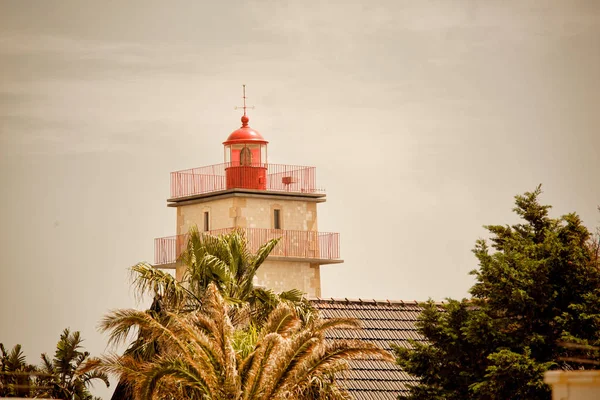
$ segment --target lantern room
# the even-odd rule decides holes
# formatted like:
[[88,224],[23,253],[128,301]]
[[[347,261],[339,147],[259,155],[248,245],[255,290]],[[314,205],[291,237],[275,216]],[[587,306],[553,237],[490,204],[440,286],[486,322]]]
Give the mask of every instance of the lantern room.
[[267,142],[258,131],[253,129],[248,126],[249,118],[244,114],[241,119],[242,125],[240,128],[231,133],[225,142],[223,142],[227,189],[239,188],[261,190],[266,190],[267,160]]

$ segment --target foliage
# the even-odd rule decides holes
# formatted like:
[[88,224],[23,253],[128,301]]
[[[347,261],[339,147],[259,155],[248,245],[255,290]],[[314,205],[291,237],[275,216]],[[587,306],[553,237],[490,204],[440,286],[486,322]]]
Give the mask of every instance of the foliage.
[[91,400],[94,398],[90,393],[88,388],[94,380],[99,380],[105,383],[108,388],[109,384],[108,377],[104,373],[93,370],[99,360],[89,357],[89,352],[80,350],[82,339],[78,331],[71,333],[69,329],[65,329],[60,337],[55,354],[52,360],[45,353],[41,355],[42,361],[42,365],[40,370],[43,374],[40,379],[41,384],[50,388],[45,390],[43,396],[58,399]]
[[161,307],[174,311],[197,309],[200,305],[200,299],[210,284],[215,284],[221,294],[230,305],[230,316],[236,323],[238,319],[244,319],[245,315],[236,315],[236,306],[243,308],[247,303],[251,306],[248,310],[253,321],[262,322],[265,318],[279,303],[284,302],[295,308],[305,318],[309,318],[315,311],[300,291],[294,289],[278,293],[263,287],[257,287],[254,283],[257,271],[277,244],[279,239],[271,240],[261,246],[254,254],[250,252],[244,231],[238,230],[217,236],[199,232],[195,225],[188,233],[186,249],[179,257],[184,269],[182,282],[178,282],[171,274],[154,268],[146,263],[139,263],[132,268],[134,275],[134,286],[140,296],[151,295],[161,302]]
[[2,354],[0,361],[0,396],[5,397],[40,398],[47,398],[71,400],[94,400],[88,389],[94,380],[101,380],[109,387],[108,377],[103,373],[94,370],[98,363],[97,359],[89,357],[89,352],[81,351],[82,340],[79,332],[71,332],[65,328],[58,342],[54,358],[50,359],[45,353],[41,355],[42,365],[38,367],[27,364],[20,345],[16,345],[8,354],[0,343],[0,350]]
[[523,219],[521,223],[510,226],[486,226],[491,234],[491,248],[485,240],[477,240],[474,251],[481,267],[472,273],[477,279],[470,291],[472,298],[460,301],[450,300],[447,304],[437,305],[432,302],[426,304],[417,326],[426,342],[412,342],[413,349],[395,348],[398,363],[406,371],[420,378],[420,383],[411,389],[411,399],[486,399],[509,398],[550,399],[549,389],[542,381],[544,371],[552,368],[567,369],[583,368],[583,364],[572,361],[573,350],[560,344],[565,341],[585,345],[597,344],[600,338],[600,273],[597,241],[583,225],[579,217],[573,213],[557,218],[549,218],[548,213],[550,206],[540,204],[538,200],[541,190],[539,186],[534,192],[517,196],[514,211]]
[[36,372],[36,367],[27,363],[20,344],[15,345],[11,351],[7,352],[3,344],[0,342],[0,350],[1,354],[0,363],[0,397],[30,397],[34,384],[34,380],[31,374]]
[[[198,311],[202,306],[201,300],[209,286],[213,283],[228,304],[229,317],[234,325],[243,329],[236,331],[236,340],[252,345],[248,340],[252,331],[257,331],[259,326],[265,322],[267,317],[279,304],[284,303],[291,307],[306,322],[317,312],[299,290],[292,290],[276,293],[272,290],[254,285],[256,273],[268,256],[278,243],[278,239],[271,240],[261,246],[254,254],[249,250],[247,240],[242,230],[237,230],[218,236],[198,232],[197,227],[192,227],[187,236],[187,245],[179,260],[185,269],[182,281],[177,281],[171,274],[157,269],[146,263],[139,263],[131,268],[134,278],[133,285],[138,296],[151,295],[154,299],[151,307],[146,314],[162,323],[167,313],[186,313]],[[147,334],[142,326],[131,325],[126,333],[137,327],[139,336],[124,353],[140,360],[151,360],[161,352],[160,343],[156,341],[147,341]],[[112,399],[131,399],[131,389],[124,381],[120,380]],[[241,336],[242,332],[248,332],[245,337]]]
[[165,318],[158,320],[147,313],[135,310],[116,310],[102,320],[102,330],[110,332],[111,342],[118,343],[125,339],[132,325],[144,332],[146,341],[157,342],[161,352],[153,359],[144,361],[130,355],[105,357],[102,369],[119,375],[132,384],[132,392],[135,399],[229,399],[347,399],[347,393],[331,384],[334,374],[347,368],[347,360],[358,358],[393,360],[390,354],[371,345],[358,341],[337,341],[325,339],[326,333],[333,329],[353,329],[358,327],[357,321],[346,319],[321,320],[315,317],[309,322],[302,321],[290,305],[281,303],[267,315],[267,319],[255,331],[234,326],[229,316],[232,305],[225,301],[216,285],[210,283],[204,292],[201,310],[188,313],[165,312]]

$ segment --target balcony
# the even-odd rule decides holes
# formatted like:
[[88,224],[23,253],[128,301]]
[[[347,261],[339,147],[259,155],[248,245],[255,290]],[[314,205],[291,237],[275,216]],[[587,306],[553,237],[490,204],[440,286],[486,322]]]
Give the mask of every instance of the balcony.
[[171,173],[171,202],[191,197],[234,189],[260,190],[271,192],[323,195],[325,191],[316,187],[316,167],[270,164],[234,165],[230,163],[225,163],[174,172]]
[[[270,254],[269,259],[273,260],[306,261],[318,264],[326,264],[341,263],[340,254],[340,242],[339,233],[329,233],[310,231],[301,231],[249,228],[237,228],[244,232],[248,241],[249,250],[254,253],[265,243],[271,239],[282,238]],[[155,266],[162,268],[174,268],[179,257],[187,247],[188,234],[155,239]],[[236,228],[227,228],[205,232],[212,235],[218,235],[230,232]]]

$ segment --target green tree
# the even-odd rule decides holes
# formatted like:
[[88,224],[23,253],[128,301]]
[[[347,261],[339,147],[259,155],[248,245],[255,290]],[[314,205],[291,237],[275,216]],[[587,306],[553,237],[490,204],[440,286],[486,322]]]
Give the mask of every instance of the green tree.
[[68,400],[90,400],[95,399],[91,394],[88,389],[94,380],[101,380],[108,388],[109,384],[107,374],[94,370],[99,360],[91,357],[88,351],[81,351],[82,339],[78,331],[71,333],[69,329],[62,331],[53,360],[49,358],[46,354],[42,354],[42,365],[39,369],[40,374],[39,385],[47,388],[38,392],[38,397],[44,397]]
[[265,320],[266,315],[280,303],[284,302],[295,308],[301,316],[308,318],[315,312],[300,290],[294,289],[278,293],[266,288],[254,286],[257,271],[278,243],[278,239],[271,240],[263,245],[253,254],[248,247],[248,243],[243,231],[237,230],[217,236],[199,232],[195,225],[188,233],[186,249],[179,258],[184,267],[183,279],[180,283],[170,274],[157,269],[146,263],[139,263],[132,268],[134,275],[134,287],[140,296],[147,295],[154,296],[155,301],[160,301],[160,307],[171,310],[188,311],[199,307],[201,298],[210,284],[214,284],[227,302],[232,306],[230,312],[234,314],[236,309],[235,305],[244,306],[249,303],[252,319],[259,322]]
[[35,383],[34,374],[37,370],[35,366],[26,363],[26,359],[19,344],[15,345],[11,351],[7,352],[3,344],[0,342],[0,397],[30,397],[30,394],[34,392],[35,388]]
[[290,306],[282,303],[270,312],[265,322],[256,331],[235,327],[229,316],[232,305],[225,301],[214,283],[209,285],[204,293],[201,309],[186,314],[165,312],[166,318],[158,320],[147,313],[135,310],[118,310],[109,314],[102,322],[102,329],[109,332],[111,342],[119,342],[127,338],[133,326],[143,331],[146,340],[156,342],[162,351],[153,359],[144,361],[130,355],[107,357],[103,365],[104,370],[116,373],[132,384],[132,393],[135,399],[212,399],[216,400],[255,399],[345,399],[349,395],[332,382],[334,374],[346,369],[348,360],[365,357],[394,361],[390,354],[372,345],[357,341],[326,340],[326,333],[333,329],[357,329],[357,321],[346,319],[322,320],[316,317],[307,322],[301,320]]
[[426,342],[412,342],[412,349],[395,348],[398,363],[406,371],[420,378],[420,383],[411,389],[410,399],[496,399],[501,398],[550,399],[549,389],[543,382],[543,373],[549,369],[571,369],[584,368],[583,364],[566,360],[573,359],[573,350],[560,344],[566,342],[588,345],[598,344],[600,337],[600,267],[598,255],[598,244],[574,212],[558,218],[548,217],[549,206],[540,204],[538,200],[541,190],[539,186],[535,191],[517,196],[514,210],[521,219],[521,223],[510,226],[486,226],[491,235],[491,247],[486,240],[478,240],[473,251],[479,262],[479,269],[472,272],[477,281],[470,290],[472,297],[461,301],[450,300],[447,304],[437,305],[432,302],[426,304],[417,326]]
[[9,353],[0,343],[0,396],[5,397],[40,398],[47,398],[71,400],[94,400],[88,389],[94,380],[101,380],[109,387],[109,382],[106,374],[94,370],[100,360],[93,358],[89,358],[89,353],[81,350],[82,339],[79,332],[72,333],[66,328],[61,335],[54,358],[50,359],[45,353],[41,355],[42,365],[38,367],[26,363],[26,360],[20,345],[16,345]]
[[[214,284],[228,304],[229,318],[236,327],[242,327],[249,332],[257,330],[259,326],[265,322],[267,317],[281,302],[293,308],[303,320],[308,321],[316,312],[300,291],[294,289],[278,293],[263,287],[258,287],[254,284],[257,271],[277,244],[278,240],[270,240],[253,253],[249,250],[247,240],[243,231],[237,230],[218,236],[201,233],[193,226],[188,233],[186,248],[179,259],[185,268],[182,281],[178,282],[171,274],[157,269],[146,263],[139,263],[131,268],[134,276],[133,286],[140,297],[147,295],[153,296],[153,302],[146,314],[159,321],[166,317],[166,312],[187,313],[201,309],[201,300],[210,284]],[[151,360],[160,353],[160,342],[146,340],[147,334],[142,328],[138,333],[138,337],[128,348],[125,353],[140,360]],[[112,398],[116,400],[128,399],[132,397],[131,387],[121,379]]]

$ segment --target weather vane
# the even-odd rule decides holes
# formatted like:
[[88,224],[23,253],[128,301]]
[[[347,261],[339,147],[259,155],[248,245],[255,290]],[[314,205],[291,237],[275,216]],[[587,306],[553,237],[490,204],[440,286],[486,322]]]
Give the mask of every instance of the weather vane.
[[236,106],[235,109],[243,109],[244,111],[244,116],[246,116],[246,111],[249,107],[249,109],[254,109],[254,106],[247,106],[246,103],[246,89],[245,91],[246,86],[244,83],[243,88],[243,106],[239,107]]

